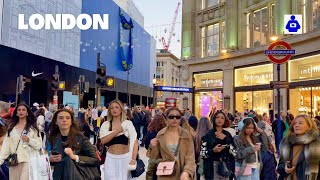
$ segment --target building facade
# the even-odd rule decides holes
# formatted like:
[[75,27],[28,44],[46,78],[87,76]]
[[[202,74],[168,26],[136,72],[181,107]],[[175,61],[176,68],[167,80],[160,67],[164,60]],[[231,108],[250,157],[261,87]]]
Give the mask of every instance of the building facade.
[[[85,75],[85,81],[90,82],[90,90],[83,95],[83,102],[79,105],[85,107],[89,104],[93,104],[95,100],[95,92],[97,61],[97,54],[100,53],[101,61],[107,68],[107,75],[115,77],[115,88],[111,89],[101,89],[101,105],[106,105],[114,99],[118,99],[131,105],[138,104],[144,104],[146,105],[151,103],[152,94],[146,92],[152,91],[152,80],[155,69],[156,53],[155,40],[133,19],[133,33],[132,44],[129,43],[129,35],[128,31],[123,32],[123,39],[127,45],[124,48],[124,55],[128,57],[128,48],[132,46],[133,62],[133,68],[128,72],[123,70],[122,63],[120,56],[120,27],[119,6],[112,1],[60,1],[53,2],[49,1],[16,1],[2,0],[1,15],[2,20],[1,27],[0,64],[2,64],[0,71],[0,77],[6,77],[0,79],[1,84],[7,84],[0,87],[0,100],[15,102],[17,76],[22,75],[28,79],[29,83],[22,96],[27,103],[33,104],[34,102],[45,103],[52,101],[53,91],[50,87],[52,76],[55,72],[55,65],[59,66],[60,81],[66,81],[66,86],[65,90],[58,93],[59,98],[59,103],[69,104],[69,100],[64,97],[70,97],[74,86],[78,83],[80,75]],[[64,30],[44,30],[45,35],[41,35],[42,30],[36,31],[23,31],[17,30],[18,19],[16,17],[18,13],[30,15],[37,12],[53,14],[66,13],[72,14],[76,16],[81,13],[92,14],[109,14],[109,30],[91,30],[81,31],[76,29],[68,31]],[[32,73],[43,73],[33,78]],[[123,12],[124,16],[129,19],[129,15]],[[43,48],[45,53],[38,53]],[[72,97],[76,102],[78,98]],[[45,43],[40,46],[41,42]],[[50,43],[54,43],[51,47]]]
[[[157,54],[156,73],[154,76],[155,80],[155,84],[153,85],[160,86],[183,87],[187,87],[183,80],[181,72],[183,71],[183,67],[181,65],[180,58],[179,60],[176,56],[169,52],[163,52],[159,50],[158,50]],[[155,94],[157,102],[157,107],[165,106],[165,102],[167,98],[175,98],[177,101],[177,106],[181,109],[191,108],[188,103],[189,95],[190,94],[177,92],[157,91]]]
[[141,12],[137,7],[133,1],[134,0],[112,0],[121,8],[131,17],[142,27],[144,27],[144,17]]
[[[284,111],[289,110],[295,115],[305,113],[313,116],[319,115],[320,107],[320,81],[319,67],[320,39],[320,0],[314,0],[198,0],[185,0],[183,9],[182,52],[182,57],[185,63],[189,65],[193,80],[188,83],[196,88],[196,92],[193,101],[196,116],[206,116],[210,108],[230,108],[231,112],[238,111],[242,112],[252,109],[261,114],[265,112],[274,113],[277,108],[277,91],[270,87],[270,81],[277,81],[277,65],[272,64],[264,54],[272,42],[269,37],[277,35],[279,39],[288,42],[296,52],[289,62],[281,65],[280,80],[289,82],[289,89],[281,89],[280,96],[280,109]],[[297,35],[283,35],[285,25],[284,14],[302,14],[303,20],[301,26],[303,34]]]

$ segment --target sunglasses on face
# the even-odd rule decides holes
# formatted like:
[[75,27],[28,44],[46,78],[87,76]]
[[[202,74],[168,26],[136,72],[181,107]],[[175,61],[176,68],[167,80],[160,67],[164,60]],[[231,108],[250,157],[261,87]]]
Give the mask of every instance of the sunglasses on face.
[[170,115],[167,117],[170,119],[175,119],[173,118],[180,119],[181,119],[181,116],[180,115],[176,116]]

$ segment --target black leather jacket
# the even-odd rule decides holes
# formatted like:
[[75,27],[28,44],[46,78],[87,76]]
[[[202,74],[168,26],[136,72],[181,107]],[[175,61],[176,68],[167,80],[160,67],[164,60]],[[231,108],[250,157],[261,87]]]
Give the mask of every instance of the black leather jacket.
[[80,147],[80,149],[74,151],[74,154],[79,156],[79,162],[76,162],[69,157],[69,156],[64,153],[64,150],[61,139],[61,135],[57,137],[54,142],[55,142],[52,146],[52,151],[56,151],[60,153],[62,155],[62,159],[61,162],[56,163],[52,163],[50,164],[54,166],[53,177],[54,180],[74,179],[78,179],[81,177],[75,177],[78,175],[75,175],[74,171],[75,165],[74,167],[73,163],[78,163],[78,165],[95,167],[95,165],[98,169],[100,165],[100,163],[96,155],[96,151],[94,146],[90,143],[89,139],[83,135],[79,135],[78,137],[77,135],[77,143],[79,143]]
[[225,145],[230,145],[234,146],[234,144],[233,139],[231,135],[228,131],[224,130],[223,129],[222,133],[227,136],[223,140],[216,138],[215,134],[216,130],[215,128],[211,129],[207,134],[202,137],[202,143],[200,155],[202,156],[204,164],[203,165],[205,179],[214,179],[213,161],[219,161],[221,157],[225,162],[226,160],[229,170],[230,170],[234,172],[234,158],[229,152],[229,148],[226,148],[219,153],[217,153],[213,152],[213,148],[218,144]]

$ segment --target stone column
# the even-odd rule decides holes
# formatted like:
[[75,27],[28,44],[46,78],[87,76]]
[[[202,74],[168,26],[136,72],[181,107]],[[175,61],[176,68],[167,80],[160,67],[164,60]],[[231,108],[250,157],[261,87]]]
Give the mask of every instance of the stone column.
[[230,98],[230,113],[234,114],[234,103],[235,105],[234,98],[234,68],[231,66],[225,66],[225,68],[223,70],[223,97],[229,96]]

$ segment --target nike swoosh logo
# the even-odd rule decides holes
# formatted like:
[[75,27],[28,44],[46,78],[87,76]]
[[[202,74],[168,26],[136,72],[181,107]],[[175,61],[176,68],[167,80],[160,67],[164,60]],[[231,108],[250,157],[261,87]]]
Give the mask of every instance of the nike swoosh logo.
[[32,77],[40,76],[39,75],[43,74],[43,72],[39,73],[34,73],[34,71],[32,71],[32,75],[31,73]]

